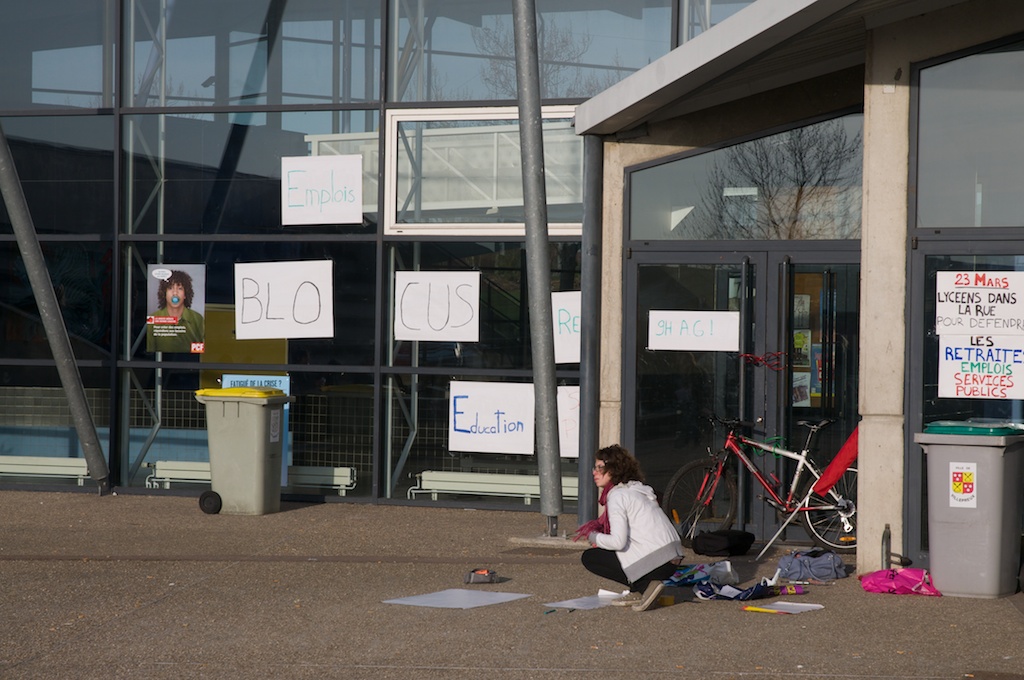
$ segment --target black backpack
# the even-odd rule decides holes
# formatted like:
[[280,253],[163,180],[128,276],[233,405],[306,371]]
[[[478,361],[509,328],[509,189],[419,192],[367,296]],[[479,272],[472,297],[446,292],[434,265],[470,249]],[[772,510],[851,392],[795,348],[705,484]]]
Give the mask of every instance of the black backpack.
[[754,534],[742,530],[727,529],[711,531],[701,531],[692,541],[692,550],[699,554],[711,556],[733,556],[746,554],[755,540]]

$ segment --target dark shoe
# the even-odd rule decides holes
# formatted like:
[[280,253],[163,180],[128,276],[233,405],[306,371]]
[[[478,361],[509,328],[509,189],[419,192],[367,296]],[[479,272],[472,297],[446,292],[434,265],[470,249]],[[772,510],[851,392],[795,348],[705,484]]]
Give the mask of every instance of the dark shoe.
[[664,588],[663,581],[651,581],[644,592],[641,601],[633,605],[632,609],[635,611],[645,611],[652,607],[660,594]]

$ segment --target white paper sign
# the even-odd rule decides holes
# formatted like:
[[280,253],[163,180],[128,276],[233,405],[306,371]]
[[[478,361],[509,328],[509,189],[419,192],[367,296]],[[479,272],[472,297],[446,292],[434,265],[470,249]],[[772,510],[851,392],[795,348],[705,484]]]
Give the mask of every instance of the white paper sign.
[[[450,385],[449,412],[449,450],[456,451],[532,455],[535,450],[535,407],[534,388],[532,384],[451,381]],[[579,388],[575,386],[559,386],[557,390],[557,402],[560,448],[559,457],[571,458],[579,456]]]
[[1024,336],[954,335],[946,334],[939,337],[939,356],[938,377],[939,398],[1015,399],[1024,399]]
[[739,312],[725,311],[701,311],[651,310],[649,314],[648,335],[648,350],[672,350],[738,352],[740,345]]
[[559,444],[559,454],[561,458],[579,458],[580,393],[580,386],[558,386],[556,395],[558,416]]
[[397,271],[395,277],[394,336],[396,340],[411,340],[477,342],[479,338],[480,271],[457,272],[441,271]]
[[581,291],[568,291],[566,292],[555,292],[551,294],[552,302],[554,352],[556,364],[571,364],[580,362],[581,332],[580,324],[581,312]]
[[963,508],[977,508],[977,463],[967,463],[949,462],[949,469],[950,478],[949,499],[950,507]]
[[455,451],[523,454],[532,454],[534,450],[534,388],[532,384],[471,382],[451,381],[450,387],[449,432],[449,450]]
[[936,273],[936,334],[948,334],[1024,335],[1024,272],[963,272],[941,271]]
[[362,223],[362,155],[329,155],[305,157],[281,157],[281,209],[283,225],[349,224]]
[[236,263],[234,272],[235,294],[235,331],[237,339],[310,338],[332,338],[334,333],[333,296],[333,261],[319,261],[274,262],[264,263]]

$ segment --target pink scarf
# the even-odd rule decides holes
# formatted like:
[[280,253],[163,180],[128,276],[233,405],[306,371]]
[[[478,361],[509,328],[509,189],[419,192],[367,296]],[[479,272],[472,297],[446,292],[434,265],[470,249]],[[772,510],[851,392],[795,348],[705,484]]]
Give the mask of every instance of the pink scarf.
[[[606,534],[610,533],[610,526],[606,507],[608,493],[614,485],[608,484],[602,490],[599,500],[599,514],[597,519],[591,520],[580,526],[577,530],[573,540],[587,539],[592,531]],[[603,507],[605,511],[600,511]]]

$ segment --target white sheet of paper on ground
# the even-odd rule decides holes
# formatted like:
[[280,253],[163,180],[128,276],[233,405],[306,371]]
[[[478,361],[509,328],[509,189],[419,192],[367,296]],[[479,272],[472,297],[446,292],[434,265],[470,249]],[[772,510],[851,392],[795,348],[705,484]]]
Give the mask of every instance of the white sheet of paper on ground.
[[733,599],[743,592],[740,590],[729,585],[722,585],[719,591],[719,595],[721,595],[723,599],[727,598],[729,599]]
[[529,594],[512,593],[462,589],[449,589],[438,592],[382,601],[385,603],[438,608],[466,609],[502,603],[529,597]]
[[544,603],[548,607],[584,610],[594,609],[610,605],[613,601],[622,597],[628,593],[628,591],[616,592],[600,589],[597,595],[577,598],[556,602]]
[[823,609],[824,605],[820,604],[806,603],[800,603],[781,601],[777,601],[763,606],[767,609],[771,609],[794,614]]

